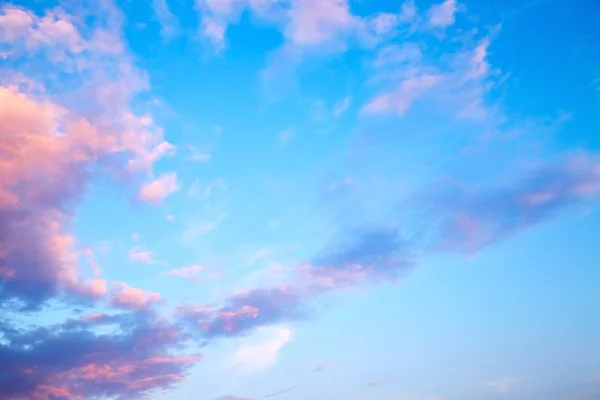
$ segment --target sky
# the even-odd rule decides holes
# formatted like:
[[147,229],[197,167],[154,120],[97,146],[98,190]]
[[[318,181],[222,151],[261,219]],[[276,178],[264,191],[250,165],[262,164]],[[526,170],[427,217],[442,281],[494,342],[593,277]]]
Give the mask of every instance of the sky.
[[600,400],[600,199],[600,3],[596,0],[370,0],[7,0],[0,4],[0,400],[154,399],[159,400]]

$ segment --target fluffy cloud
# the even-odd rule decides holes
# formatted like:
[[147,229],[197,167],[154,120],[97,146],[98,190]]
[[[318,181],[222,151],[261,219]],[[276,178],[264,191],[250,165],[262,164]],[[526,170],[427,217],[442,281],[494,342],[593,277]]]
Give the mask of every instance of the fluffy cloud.
[[[171,386],[182,380],[185,373],[201,357],[176,355],[189,337],[173,324],[155,315],[152,307],[161,302],[159,294],[99,278],[101,271],[89,249],[83,248],[70,233],[74,208],[97,174],[107,174],[123,181],[152,176],[153,162],[173,151],[173,146],[163,140],[162,131],[146,112],[136,113],[132,110],[146,110],[145,103],[137,100],[138,95],[149,88],[145,74],[136,68],[121,39],[121,15],[112,2],[102,1],[93,10],[94,19],[87,18],[90,4],[82,4],[76,16],[69,16],[57,8],[40,16],[24,9],[5,5],[0,6],[0,42],[8,51],[0,84],[0,225],[0,298],[5,318],[0,323],[0,363],[3,367],[0,399],[90,399],[103,397],[128,398]],[[83,306],[102,301],[105,306],[132,311],[116,315],[90,314],[79,319],[44,327],[21,323],[21,319],[38,316],[18,312],[22,306],[32,310],[76,301]],[[82,22],[93,21],[91,26]]]

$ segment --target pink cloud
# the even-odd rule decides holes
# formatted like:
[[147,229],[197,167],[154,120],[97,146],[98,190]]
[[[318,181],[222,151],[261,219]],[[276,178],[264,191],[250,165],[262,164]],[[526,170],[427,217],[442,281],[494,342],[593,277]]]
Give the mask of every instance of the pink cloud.
[[115,289],[112,294],[111,301],[116,307],[130,309],[138,309],[145,308],[158,303],[161,301],[160,294],[156,292],[151,292],[132,287],[124,283],[118,282],[117,281]]
[[176,173],[168,173],[150,182],[141,188],[138,197],[139,200],[150,203],[156,204],[160,204],[162,200],[177,191],[179,187],[177,182]]
[[0,41],[9,42],[20,40],[24,41],[27,46],[31,48],[43,45],[55,47],[60,46],[65,48],[74,53],[80,53],[85,47],[85,43],[79,34],[77,29],[64,13],[58,12],[47,13],[44,17],[41,18],[32,13],[28,12],[23,9],[11,6],[7,6],[2,9],[2,14],[0,14]]

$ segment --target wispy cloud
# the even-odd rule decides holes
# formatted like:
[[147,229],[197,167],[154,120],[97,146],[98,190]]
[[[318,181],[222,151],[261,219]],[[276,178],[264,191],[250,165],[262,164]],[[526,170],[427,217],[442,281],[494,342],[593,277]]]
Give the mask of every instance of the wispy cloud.
[[188,146],[188,148],[190,152],[189,159],[192,161],[200,163],[207,163],[211,161],[212,157],[210,153],[202,151],[193,146]]
[[193,265],[193,266],[181,268],[182,269],[174,269],[167,272],[165,275],[178,277],[186,279],[193,281],[200,281],[200,275],[205,269],[204,267],[197,265]]
[[433,27],[439,27],[443,28],[454,24],[455,20],[455,16],[457,9],[457,0],[445,0],[443,3],[432,6],[429,12],[429,24]]
[[154,0],[152,1],[154,12],[161,26],[161,34],[165,40],[169,40],[176,36],[180,33],[180,28],[179,23],[177,18],[171,11],[168,4],[167,0]]
[[339,117],[346,112],[348,108],[351,104],[352,98],[350,97],[346,97],[335,104],[333,110],[333,114],[334,118],[338,118]]
[[154,264],[157,262],[154,258],[154,253],[145,249],[142,245],[136,245],[135,247],[129,250],[128,254],[129,260],[137,262],[147,264]]
[[276,364],[279,358],[279,354],[282,349],[291,339],[291,330],[281,327],[270,327],[256,332],[255,335],[259,339],[252,342],[240,345],[235,351],[231,361],[233,367],[243,372],[254,372],[263,371],[270,368]]

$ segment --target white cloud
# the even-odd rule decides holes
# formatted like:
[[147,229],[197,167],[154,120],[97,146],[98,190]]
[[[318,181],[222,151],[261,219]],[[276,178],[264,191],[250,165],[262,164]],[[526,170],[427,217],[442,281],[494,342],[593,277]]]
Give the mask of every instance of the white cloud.
[[230,362],[231,366],[245,373],[257,372],[267,370],[278,362],[280,350],[291,340],[291,330],[283,327],[270,327],[257,331],[249,343],[241,345],[237,348]]

